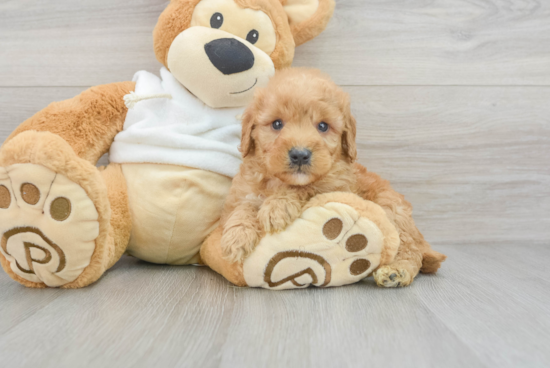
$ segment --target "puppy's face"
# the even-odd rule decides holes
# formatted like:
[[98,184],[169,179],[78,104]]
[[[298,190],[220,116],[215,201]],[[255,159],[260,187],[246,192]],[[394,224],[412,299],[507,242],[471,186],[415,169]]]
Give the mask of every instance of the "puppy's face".
[[290,185],[304,186],[313,183],[328,173],[337,161],[345,160],[350,163],[356,159],[355,138],[355,122],[350,112],[349,97],[329,79],[318,71],[297,68],[280,71],[272,79],[267,88],[258,91],[252,104],[243,115],[243,138],[241,149],[244,157],[253,156],[265,170],[267,175],[277,178]]

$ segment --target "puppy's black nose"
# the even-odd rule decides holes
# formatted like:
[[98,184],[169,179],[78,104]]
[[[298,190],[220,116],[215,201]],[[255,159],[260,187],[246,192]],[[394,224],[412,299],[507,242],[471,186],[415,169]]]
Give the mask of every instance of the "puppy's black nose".
[[311,156],[312,154],[310,150],[306,149],[302,149],[292,148],[289,152],[289,158],[292,165],[293,166],[297,166],[310,165],[311,163]]
[[223,38],[214,40],[206,44],[204,48],[207,55],[214,66],[225,75],[233,74],[245,71],[251,69],[254,65],[254,56],[251,50],[246,45],[235,39],[231,38]]

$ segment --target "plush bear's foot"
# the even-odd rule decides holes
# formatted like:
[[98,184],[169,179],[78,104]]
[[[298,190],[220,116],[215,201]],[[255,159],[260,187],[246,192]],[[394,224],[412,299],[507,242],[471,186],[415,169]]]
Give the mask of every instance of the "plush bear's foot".
[[284,289],[303,288],[310,286],[329,287],[354,283],[368,276],[379,267],[392,261],[397,251],[399,240],[397,232],[386,216],[384,211],[377,205],[349,193],[332,193],[318,196],[310,202],[300,217],[283,232],[265,236],[255,250],[245,261],[243,265],[244,278],[248,286],[280,290]]
[[413,276],[406,269],[397,267],[393,265],[387,265],[379,268],[374,274],[374,278],[378,286],[383,287],[391,288],[398,287],[403,287],[407,286],[411,284],[413,280]]
[[[98,171],[92,165],[78,158],[66,143],[60,138],[49,133],[24,132],[26,140],[15,138],[4,147],[0,156],[0,257],[3,267],[11,277],[27,286],[34,287],[80,287],[95,281],[103,272],[102,268],[105,262],[105,252],[96,252],[97,241],[105,238],[105,229],[101,229],[100,223],[107,214],[100,216],[94,202],[83,187],[73,180],[79,179],[90,189],[94,180],[101,180],[99,176],[95,177],[93,170]],[[48,149],[41,144],[43,139],[53,144],[49,150],[62,149],[50,157],[43,152],[37,152],[36,148]],[[55,170],[56,164],[74,174],[72,180],[61,170]],[[28,140],[35,141],[37,146],[27,146]],[[51,158],[50,167],[43,165]],[[59,160],[63,153],[67,156]],[[42,164],[33,163],[42,161]]]

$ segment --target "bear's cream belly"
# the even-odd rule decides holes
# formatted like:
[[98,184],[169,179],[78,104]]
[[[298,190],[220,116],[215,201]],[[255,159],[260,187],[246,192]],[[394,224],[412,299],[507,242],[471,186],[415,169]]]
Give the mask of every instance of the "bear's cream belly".
[[173,165],[157,164],[123,164],[122,169],[127,182],[130,212],[132,217],[132,230],[127,253],[142,260],[159,264],[181,265],[198,263],[200,259],[199,254],[201,245],[207,236],[215,229],[218,224],[225,199],[229,192],[232,180],[228,177],[208,171]]

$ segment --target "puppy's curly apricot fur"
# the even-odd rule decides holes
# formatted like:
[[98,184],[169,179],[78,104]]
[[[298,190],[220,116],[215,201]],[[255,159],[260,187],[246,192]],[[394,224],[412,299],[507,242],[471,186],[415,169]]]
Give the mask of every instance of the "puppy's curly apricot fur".
[[436,272],[445,256],[432,250],[416,227],[412,218],[412,208],[402,195],[394,191],[388,182],[355,162],[357,154],[355,139],[356,135],[356,123],[351,113],[349,96],[325,75],[316,70],[295,68],[280,71],[273,77],[266,88],[257,91],[253,102],[244,113],[241,150],[244,160],[239,174],[235,177],[230,194],[226,201],[221,221],[223,232],[221,243],[223,253],[227,260],[238,263],[246,258],[265,234],[282,231],[300,215],[307,202],[317,194],[332,192],[352,192],[381,206],[400,233],[401,245],[395,262],[378,270],[374,276],[379,285],[388,287],[409,285],[420,270],[427,273]]

